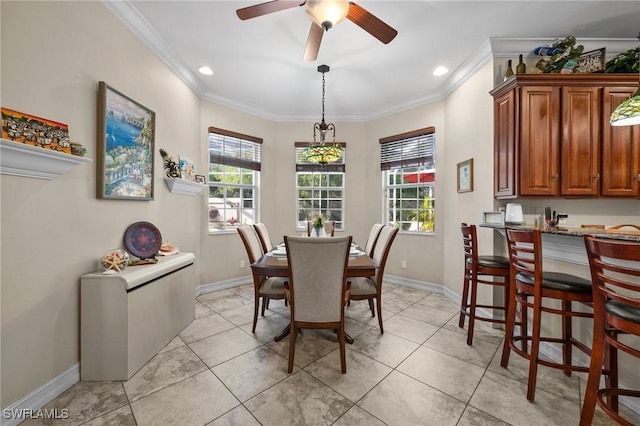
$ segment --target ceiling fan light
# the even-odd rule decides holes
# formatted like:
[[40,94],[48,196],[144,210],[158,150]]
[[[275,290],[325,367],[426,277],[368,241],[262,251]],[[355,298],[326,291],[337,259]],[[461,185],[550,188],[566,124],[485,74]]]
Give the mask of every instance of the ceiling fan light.
[[307,0],[305,4],[305,10],[308,16],[317,24],[325,30],[328,30],[346,17],[349,9],[349,4],[348,0]]

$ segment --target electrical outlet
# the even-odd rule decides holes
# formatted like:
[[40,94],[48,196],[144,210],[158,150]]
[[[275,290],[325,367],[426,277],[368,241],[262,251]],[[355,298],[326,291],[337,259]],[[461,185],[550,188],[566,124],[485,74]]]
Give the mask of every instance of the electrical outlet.
[[240,260],[240,268],[245,268],[245,260]]
[[402,269],[406,269],[407,268],[407,264],[406,260],[402,260],[401,263],[401,267]]

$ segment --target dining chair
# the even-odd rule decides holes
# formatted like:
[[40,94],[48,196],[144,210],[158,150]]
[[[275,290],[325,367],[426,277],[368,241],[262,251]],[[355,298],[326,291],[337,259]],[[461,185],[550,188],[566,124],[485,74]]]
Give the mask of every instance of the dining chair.
[[[333,237],[335,232],[335,222],[333,221],[324,221],[323,225],[325,232],[327,236]],[[311,236],[313,231],[313,221],[307,221],[307,236]]]
[[[594,318],[591,312],[576,311],[572,310],[572,301],[590,305],[593,300],[590,281],[573,275],[557,272],[543,271],[541,234],[539,230],[506,229],[510,266],[510,284],[506,330],[501,362],[502,368],[508,368],[511,350],[529,361],[527,399],[533,401],[535,397],[538,364],[562,370],[566,376],[570,376],[572,371],[587,372],[588,367],[572,363],[572,350],[574,346],[590,356],[590,348],[572,336],[572,321],[573,317]],[[541,335],[541,319],[543,313],[558,315],[562,318],[562,336]],[[540,342],[551,344],[560,344],[563,356],[561,363],[544,359],[539,356]],[[519,306],[522,326],[519,327],[519,334],[515,334],[516,313]],[[530,335],[527,324],[528,308],[533,310],[532,329]],[[560,308],[548,303],[549,299],[560,303]],[[524,341],[532,345],[523,344],[519,349],[515,343]]]
[[[592,425],[596,401],[605,413],[621,424],[630,426],[634,424],[620,416],[617,397],[622,396],[636,398],[640,397],[640,389],[621,389],[618,383],[618,349],[633,357],[640,358],[640,346],[637,339],[633,340],[630,336],[640,336],[640,243],[608,240],[585,234],[584,238],[593,284],[593,302],[594,318],[592,352],[588,377],[580,421],[581,426]],[[601,374],[605,374],[605,387],[599,389]]]
[[289,302],[291,319],[290,326],[289,356],[288,373],[292,373],[294,362],[297,328],[329,329],[336,330],[340,346],[341,372],[346,373],[345,333],[344,326],[345,322],[344,309],[349,296],[347,285],[347,268],[352,237],[350,236],[335,238],[313,238],[285,236],[285,241],[289,272],[289,281],[285,288],[286,296]]
[[[509,280],[510,274],[509,259],[503,256],[483,255],[478,255],[478,243],[476,226],[462,223],[461,227],[464,255],[464,276],[458,328],[464,328],[465,318],[469,316],[469,323],[467,333],[467,344],[472,346],[473,340],[475,320],[502,324],[506,324],[507,303],[509,299]],[[499,305],[477,304],[478,284],[489,285],[495,287],[502,287],[504,296],[503,303]],[[484,309],[491,309],[492,317],[477,315],[477,308]],[[503,314],[501,318],[495,316],[496,312],[500,310]],[[500,281],[495,280],[498,276]]]
[[258,223],[253,225],[261,243],[264,254],[269,251],[273,248],[272,240],[271,239],[267,228],[264,223]]
[[351,287],[350,294],[350,300],[368,300],[372,316],[375,316],[374,301],[377,308],[379,326],[381,334],[383,334],[383,327],[381,311],[382,285],[384,274],[385,265],[393,242],[400,228],[388,225],[384,225],[380,231],[373,253],[372,257],[378,266],[375,277],[366,277],[350,278]]
[[[262,297],[262,308],[261,313],[264,317],[265,310],[270,299],[285,299],[284,285],[287,280],[285,277],[270,277],[260,276],[252,269],[254,289],[254,314],[252,332],[255,332],[257,322],[259,303]],[[252,264],[264,255],[261,243],[253,227],[249,225],[242,225],[237,227],[238,232],[246,249],[250,264]]]
[[371,257],[373,256],[373,252],[381,230],[382,230],[383,225],[379,223],[375,223],[372,227],[369,234],[367,241],[366,240],[364,251]]

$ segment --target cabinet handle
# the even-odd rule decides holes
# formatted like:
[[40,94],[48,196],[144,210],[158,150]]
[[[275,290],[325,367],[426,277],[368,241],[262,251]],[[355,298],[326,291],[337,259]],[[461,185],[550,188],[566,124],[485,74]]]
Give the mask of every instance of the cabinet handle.
[[638,174],[636,179],[638,179],[636,180],[640,182],[640,174]]
[[551,178],[554,180],[558,180],[559,178],[559,174],[557,173]]
[[600,175],[598,172],[593,178],[593,179],[598,180],[600,179]]

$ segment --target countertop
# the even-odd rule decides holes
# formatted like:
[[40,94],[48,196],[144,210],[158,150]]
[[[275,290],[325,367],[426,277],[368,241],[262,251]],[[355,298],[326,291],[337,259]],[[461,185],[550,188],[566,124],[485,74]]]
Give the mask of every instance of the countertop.
[[[593,235],[599,238],[603,238],[616,240],[636,242],[640,243],[640,231],[636,230],[616,229],[617,230],[608,229],[586,228],[556,227],[548,228],[540,229],[541,233],[546,234],[571,236],[582,238],[584,234]],[[500,224],[479,224],[480,227],[504,230],[507,226]],[[532,226],[522,225],[510,225],[507,227],[514,229],[532,229]]]

